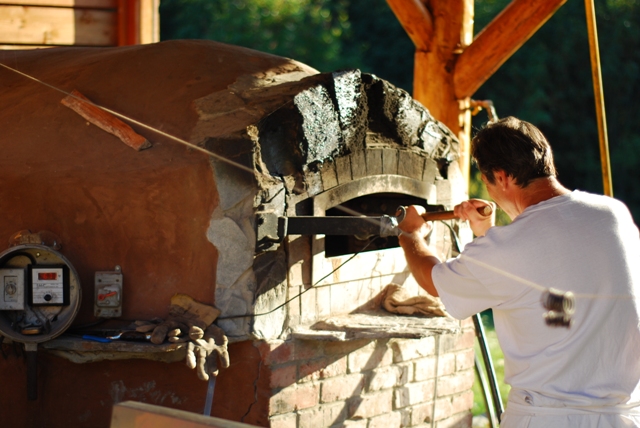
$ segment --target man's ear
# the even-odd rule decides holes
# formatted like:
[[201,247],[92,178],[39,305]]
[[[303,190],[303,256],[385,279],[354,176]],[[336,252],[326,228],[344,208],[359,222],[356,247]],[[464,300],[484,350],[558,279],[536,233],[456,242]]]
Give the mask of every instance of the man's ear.
[[496,186],[497,186],[504,189],[507,184],[509,175],[508,177],[507,173],[503,170],[494,170],[493,173],[495,181]]

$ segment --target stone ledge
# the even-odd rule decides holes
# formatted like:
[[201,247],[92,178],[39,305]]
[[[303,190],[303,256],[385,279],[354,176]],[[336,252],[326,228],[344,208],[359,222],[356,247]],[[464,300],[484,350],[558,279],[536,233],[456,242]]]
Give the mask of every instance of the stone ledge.
[[461,332],[460,321],[447,317],[423,317],[399,315],[380,310],[371,312],[355,313],[330,317],[309,326],[300,326],[293,329],[291,336],[296,339],[305,340],[334,341],[344,341],[362,339],[410,338],[416,339],[443,334],[456,334]]
[[120,340],[114,340],[108,343],[93,341],[70,335],[63,334],[55,339],[39,344],[39,349],[43,350],[75,363],[95,362],[105,360],[140,359],[144,359],[167,362],[173,362],[184,360],[186,356],[187,343],[171,343],[156,345],[151,343]]

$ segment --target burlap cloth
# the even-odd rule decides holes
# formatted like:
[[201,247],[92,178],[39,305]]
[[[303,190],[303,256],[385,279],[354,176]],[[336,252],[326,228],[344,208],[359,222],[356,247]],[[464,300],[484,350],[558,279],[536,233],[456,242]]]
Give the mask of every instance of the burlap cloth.
[[450,317],[440,299],[431,295],[413,295],[402,286],[394,283],[391,283],[385,287],[381,293],[381,297],[382,307],[389,312],[399,314],[407,315],[438,316]]

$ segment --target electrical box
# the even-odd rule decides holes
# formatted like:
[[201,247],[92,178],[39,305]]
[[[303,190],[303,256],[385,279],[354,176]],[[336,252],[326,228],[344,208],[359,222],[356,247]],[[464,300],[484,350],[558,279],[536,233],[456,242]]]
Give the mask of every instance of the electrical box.
[[42,242],[42,237],[36,233],[24,236],[32,239],[26,244],[17,244],[0,253],[0,334],[12,340],[29,346],[51,340],[63,333],[72,323],[78,311],[81,299],[81,288],[77,273],[69,261],[59,252],[48,246],[31,242]]
[[103,271],[95,273],[95,285],[94,314],[96,317],[107,318],[121,317],[122,311],[123,275],[121,271],[120,266],[116,266],[114,271]]
[[25,310],[25,269],[0,269],[0,310]]

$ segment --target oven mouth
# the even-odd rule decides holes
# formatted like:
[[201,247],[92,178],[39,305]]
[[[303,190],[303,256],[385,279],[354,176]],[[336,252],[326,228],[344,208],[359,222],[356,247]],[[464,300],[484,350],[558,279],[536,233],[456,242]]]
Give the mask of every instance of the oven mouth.
[[[359,215],[368,217],[395,216],[397,212],[398,207],[403,206],[415,205],[428,206],[426,199],[395,193],[382,193],[361,196],[326,210],[326,217],[351,215],[355,217]],[[325,234],[325,257],[332,257],[399,247],[398,236],[383,237],[370,234],[358,234],[356,230],[353,235],[339,235]]]

